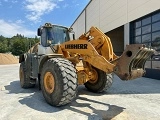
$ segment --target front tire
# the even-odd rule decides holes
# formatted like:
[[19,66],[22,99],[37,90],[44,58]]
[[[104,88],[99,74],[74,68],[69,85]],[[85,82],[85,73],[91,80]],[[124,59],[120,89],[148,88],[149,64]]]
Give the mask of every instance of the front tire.
[[111,87],[113,81],[113,77],[112,74],[107,74],[103,71],[96,68],[93,68],[96,73],[94,73],[98,76],[95,78],[97,80],[92,80],[88,81],[84,84],[87,89],[92,92],[100,92],[98,93],[103,92],[107,90]]
[[59,106],[64,105],[69,103],[76,97],[77,91],[77,77],[76,70],[73,64],[69,61],[65,59],[61,58],[51,58],[44,63],[41,74],[41,86],[43,95],[46,101],[51,105],[55,106]]

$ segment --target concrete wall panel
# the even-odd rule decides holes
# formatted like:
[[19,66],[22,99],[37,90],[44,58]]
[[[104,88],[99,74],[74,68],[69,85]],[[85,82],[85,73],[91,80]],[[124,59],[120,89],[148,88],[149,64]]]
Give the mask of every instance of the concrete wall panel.
[[85,17],[84,11],[74,23],[73,26],[75,27],[78,23],[76,31],[78,31],[78,35],[83,32],[85,31],[84,28],[85,30],[85,18],[86,20],[86,32],[91,26],[95,26],[100,28],[103,32],[107,32],[125,24],[134,20],[150,13],[158,9],[160,9],[160,0],[92,0],[89,4],[85,9],[86,13],[86,18]]
[[131,1],[133,0],[128,0],[128,22],[132,21],[136,19],[146,15],[159,9],[160,9],[160,0],[137,0]]
[[71,27],[72,27],[75,33],[75,38],[77,38],[83,33],[85,33],[85,11],[83,11],[83,12],[75,22]]
[[99,8],[100,10],[99,5],[99,0],[93,0],[86,9],[86,30],[88,31],[91,26],[95,26],[99,27],[99,17],[100,19],[99,12]]
[[100,11],[100,28],[103,29],[101,30],[106,32],[118,27],[122,25],[123,25],[124,20],[126,23],[127,19],[127,15],[126,11],[125,11],[127,7],[126,0],[122,0],[124,1],[122,2],[119,0],[114,0],[110,1],[110,0],[105,1],[107,0],[102,0],[101,2],[100,0],[100,5],[101,5],[106,8],[101,8]]

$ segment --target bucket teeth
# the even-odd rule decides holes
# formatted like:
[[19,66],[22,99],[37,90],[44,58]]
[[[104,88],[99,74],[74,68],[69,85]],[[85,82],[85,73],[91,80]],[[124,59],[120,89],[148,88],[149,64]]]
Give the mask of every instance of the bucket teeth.
[[144,75],[145,71],[145,68],[144,67],[146,62],[151,56],[152,54],[153,56],[154,50],[152,49],[146,48],[144,45],[140,44],[135,44],[131,45],[127,45],[125,50],[119,60],[114,70],[115,73],[123,80],[128,80],[135,79]]

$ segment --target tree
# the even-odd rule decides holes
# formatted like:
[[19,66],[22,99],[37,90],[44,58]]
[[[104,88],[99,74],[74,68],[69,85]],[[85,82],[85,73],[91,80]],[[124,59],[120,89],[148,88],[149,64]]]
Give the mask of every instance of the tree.
[[6,38],[5,37],[1,35],[0,38],[0,42],[2,42],[6,40]]
[[19,55],[24,53],[28,51],[29,49],[30,48],[35,44],[39,42],[39,39],[36,35],[35,38],[29,38],[22,36],[24,35],[18,34],[10,38],[5,38],[5,37],[1,35],[0,38],[0,53],[3,53],[10,52],[14,55]]
[[18,39],[16,39],[15,41],[14,39],[11,49],[12,54],[18,56],[16,55],[20,55],[26,52],[25,45],[25,44],[24,40]]
[[9,52],[8,41],[6,38],[1,35],[0,38],[0,53],[4,53]]
[[2,42],[0,42],[0,53],[4,53],[9,52],[9,48],[8,48],[7,44],[5,44]]

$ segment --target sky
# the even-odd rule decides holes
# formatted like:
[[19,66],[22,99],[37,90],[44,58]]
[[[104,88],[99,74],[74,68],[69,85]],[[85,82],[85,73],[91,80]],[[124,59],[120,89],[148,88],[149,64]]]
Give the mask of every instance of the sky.
[[56,24],[65,26],[70,27],[88,3],[91,0],[0,0],[0,35],[4,36],[5,37],[11,37],[17,34],[17,33],[25,36],[26,37],[35,37],[37,33],[37,29],[40,25],[44,25],[44,23],[49,22],[53,24]]

